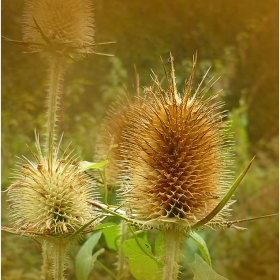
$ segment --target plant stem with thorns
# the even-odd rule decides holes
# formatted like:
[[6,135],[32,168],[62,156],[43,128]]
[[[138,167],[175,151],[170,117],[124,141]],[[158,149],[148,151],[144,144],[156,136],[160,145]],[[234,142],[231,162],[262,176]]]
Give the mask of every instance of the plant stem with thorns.
[[62,86],[61,81],[62,81],[63,71],[62,61],[63,57],[59,54],[53,52],[50,61],[50,68],[49,85],[47,101],[47,111],[46,134],[46,149],[45,151],[49,158],[52,159],[52,154],[53,146],[55,139],[55,129],[57,118],[57,114],[59,106],[60,95]]
[[53,246],[53,273],[54,279],[59,280],[64,280],[64,272],[66,265],[66,261],[67,251],[66,253],[68,243],[65,243],[63,239],[57,239],[54,245]]
[[180,247],[183,236],[183,230],[175,226],[171,225],[171,228],[164,228],[162,232],[163,238],[163,250],[164,254],[163,259],[164,263],[162,280],[168,280],[172,279],[175,280],[178,278],[179,268],[178,261],[179,263],[180,255]]

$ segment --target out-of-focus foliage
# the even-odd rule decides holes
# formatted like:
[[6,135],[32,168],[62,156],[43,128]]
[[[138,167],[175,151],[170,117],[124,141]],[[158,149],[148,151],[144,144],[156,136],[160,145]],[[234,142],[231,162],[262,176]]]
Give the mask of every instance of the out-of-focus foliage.
[[[160,55],[168,70],[168,60],[170,50],[175,60],[176,77],[179,87],[183,87],[184,79],[188,77],[193,53],[198,52],[198,66],[194,88],[209,67],[212,67],[209,76],[221,77],[214,87],[215,91],[223,88],[221,96],[230,112],[229,117],[233,122],[236,146],[236,175],[248,164],[251,157],[256,153],[256,160],[235,196],[237,200],[232,215],[233,220],[278,212],[278,9],[278,0],[261,1],[249,0],[241,1],[203,0],[193,1],[177,0],[164,2],[159,0],[143,1],[133,1],[95,0],[96,42],[116,41],[116,44],[96,48],[95,50],[115,54],[114,58],[93,56],[77,61],[70,60],[67,64],[65,82],[58,131],[64,134],[65,145],[71,141],[83,160],[92,161],[95,148],[95,141],[102,120],[107,109],[118,96],[124,92],[135,93],[135,64],[140,77],[140,86],[150,86],[151,69],[163,76]],[[44,138],[46,72],[48,67],[46,59],[37,54],[23,54],[24,49],[17,45],[2,41],[2,191],[10,185],[9,173],[16,161],[16,155],[24,155],[28,153],[27,145],[33,146],[35,128]],[[278,221],[276,217],[240,225],[247,227],[246,231],[229,230],[213,232],[205,231],[200,233],[205,237],[211,256],[214,269],[220,274],[230,279],[278,279]],[[4,233],[2,237],[2,279],[38,279],[40,264],[40,251],[35,242]],[[23,0],[2,0],[2,35],[14,39],[21,39]],[[116,260],[114,254],[106,251],[99,259],[112,268]],[[8,225],[6,194],[2,193],[2,225]],[[185,263],[193,261],[183,258],[182,264],[185,269],[183,279],[192,279],[191,272]],[[106,279],[103,270],[97,265],[92,277]],[[75,279],[73,259],[68,279]],[[188,241],[185,255],[193,251]],[[74,258],[79,245],[74,245],[72,254]]]

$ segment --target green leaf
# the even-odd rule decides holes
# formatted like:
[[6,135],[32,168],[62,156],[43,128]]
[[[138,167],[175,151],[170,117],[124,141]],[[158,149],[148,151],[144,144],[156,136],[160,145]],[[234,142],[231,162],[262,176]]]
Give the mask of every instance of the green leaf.
[[96,253],[92,254],[94,248],[98,242],[100,238],[102,233],[101,232],[97,232],[92,235],[84,244],[77,255],[76,260],[76,275],[78,280],[87,280],[92,269],[93,269],[95,261],[96,261],[97,257],[105,251],[104,248],[100,249]]
[[108,223],[104,224],[104,225],[108,226],[101,231],[103,232],[106,242],[106,243],[109,249],[116,250],[118,249],[116,245],[116,240],[118,237],[120,233],[119,232],[119,228],[117,224],[113,223]]
[[225,194],[223,198],[215,208],[205,217],[192,226],[192,230],[196,230],[195,229],[200,227],[212,220],[223,208],[230,199],[243,179],[250,167],[255,157],[253,157],[253,158],[245,169],[238,177],[226,194]]
[[208,265],[211,266],[211,261],[210,254],[208,250],[207,246],[204,240],[199,234],[195,232],[191,232],[189,235],[194,242],[197,246],[201,254]]
[[193,280],[228,280],[228,279],[216,273],[198,254],[195,254],[195,259],[193,262],[193,263],[188,264],[194,275],[194,276]]
[[85,171],[91,169],[98,169],[106,165],[110,161],[106,160],[98,163],[89,162],[87,161],[83,161],[79,163],[79,167],[81,171]]
[[156,261],[151,258],[147,254],[152,254],[151,247],[149,243],[138,237],[138,241],[147,253],[145,254],[138,245],[135,239],[130,239],[123,242],[122,247],[124,254],[128,259],[129,268],[131,273],[136,280],[162,280],[159,267]]

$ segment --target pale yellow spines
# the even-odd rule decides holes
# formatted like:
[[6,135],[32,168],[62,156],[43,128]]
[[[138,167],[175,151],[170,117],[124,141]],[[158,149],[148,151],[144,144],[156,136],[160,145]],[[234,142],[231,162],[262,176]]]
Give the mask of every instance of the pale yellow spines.
[[92,207],[88,204],[88,200],[92,199],[92,194],[93,182],[89,179],[85,173],[80,171],[77,163],[66,150],[61,156],[58,155],[60,147],[54,148],[54,153],[51,160],[49,157],[43,156],[38,141],[37,143],[37,153],[32,152],[33,156],[33,161],[23,158],[13,173],[14,182],[8,189],[12,221],[15,229],[19,232],[33,232],[42,235],[46,235],[61,236],[65,234],[74,233],[85,224],[93,219],[95,213]]

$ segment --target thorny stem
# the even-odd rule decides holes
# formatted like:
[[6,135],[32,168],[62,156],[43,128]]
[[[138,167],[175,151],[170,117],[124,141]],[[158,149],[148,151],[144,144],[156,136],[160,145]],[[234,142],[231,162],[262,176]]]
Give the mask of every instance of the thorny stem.
[[118,217],[126,221],[131,223],[132,224],[138,223],[138,221],[133,219],[128,218],[125,216],[125,212],[117,208],[111,209],[110,210],[106,204],[105,208],[104,205],[101,204],[94,201],[90,201],[88,200],[87,202],[92,205],[100,209],[104,212],[110,215]]
[[179,271],[179,267],[178,263],[180,258],[180,247],[183,236],[183,231],[179,228],[178,228],[174,225],[170,225],[170,227],[162,230],[163,238],[163,250],[164,254],[163,259],[164,263],[162,280],[167,280],[177,280]]
[[121,221],[120,226],[120,242],[118,250],[118,262],[117,264],[118,278],[121,278],[121,276],[125,276],[121,279],[126,279],[126,277],[128,274],[128,266],[126,258],[124,255],[122,248],[122,243],[126,240],[127,240],[129,235],[128,232],[128,224],[123,221]]
[[65,240],[59,238],[53,245],[53,253],[52,251],[53,257],[53,275],[55,280],[65,280],[64,276],[64,272],[66,265],[67,243],[63,241]]
[[[59,54],[55,53],[52,53],[50,60],[49,86],[48,90],[47,103],[47,112],[46,135],[46,145],[45,149],[46,154],[50,160],[52,160],[53,152],[53,148],[54,142],[56,138],[55,131],[56,122],[58,118],[57,113],[59,108],[59,104],[62,84],[61,83],[63,74],[63,70],[62,61],[63,57]],[[52,164],[50,161],[50,165]]]
[[51,268],[50,253],[50,244],[45,240],[44,239],[42,246],[43,259],[42,272],[43,275],[42,276],[44,280],[51,280],[50,272]]

